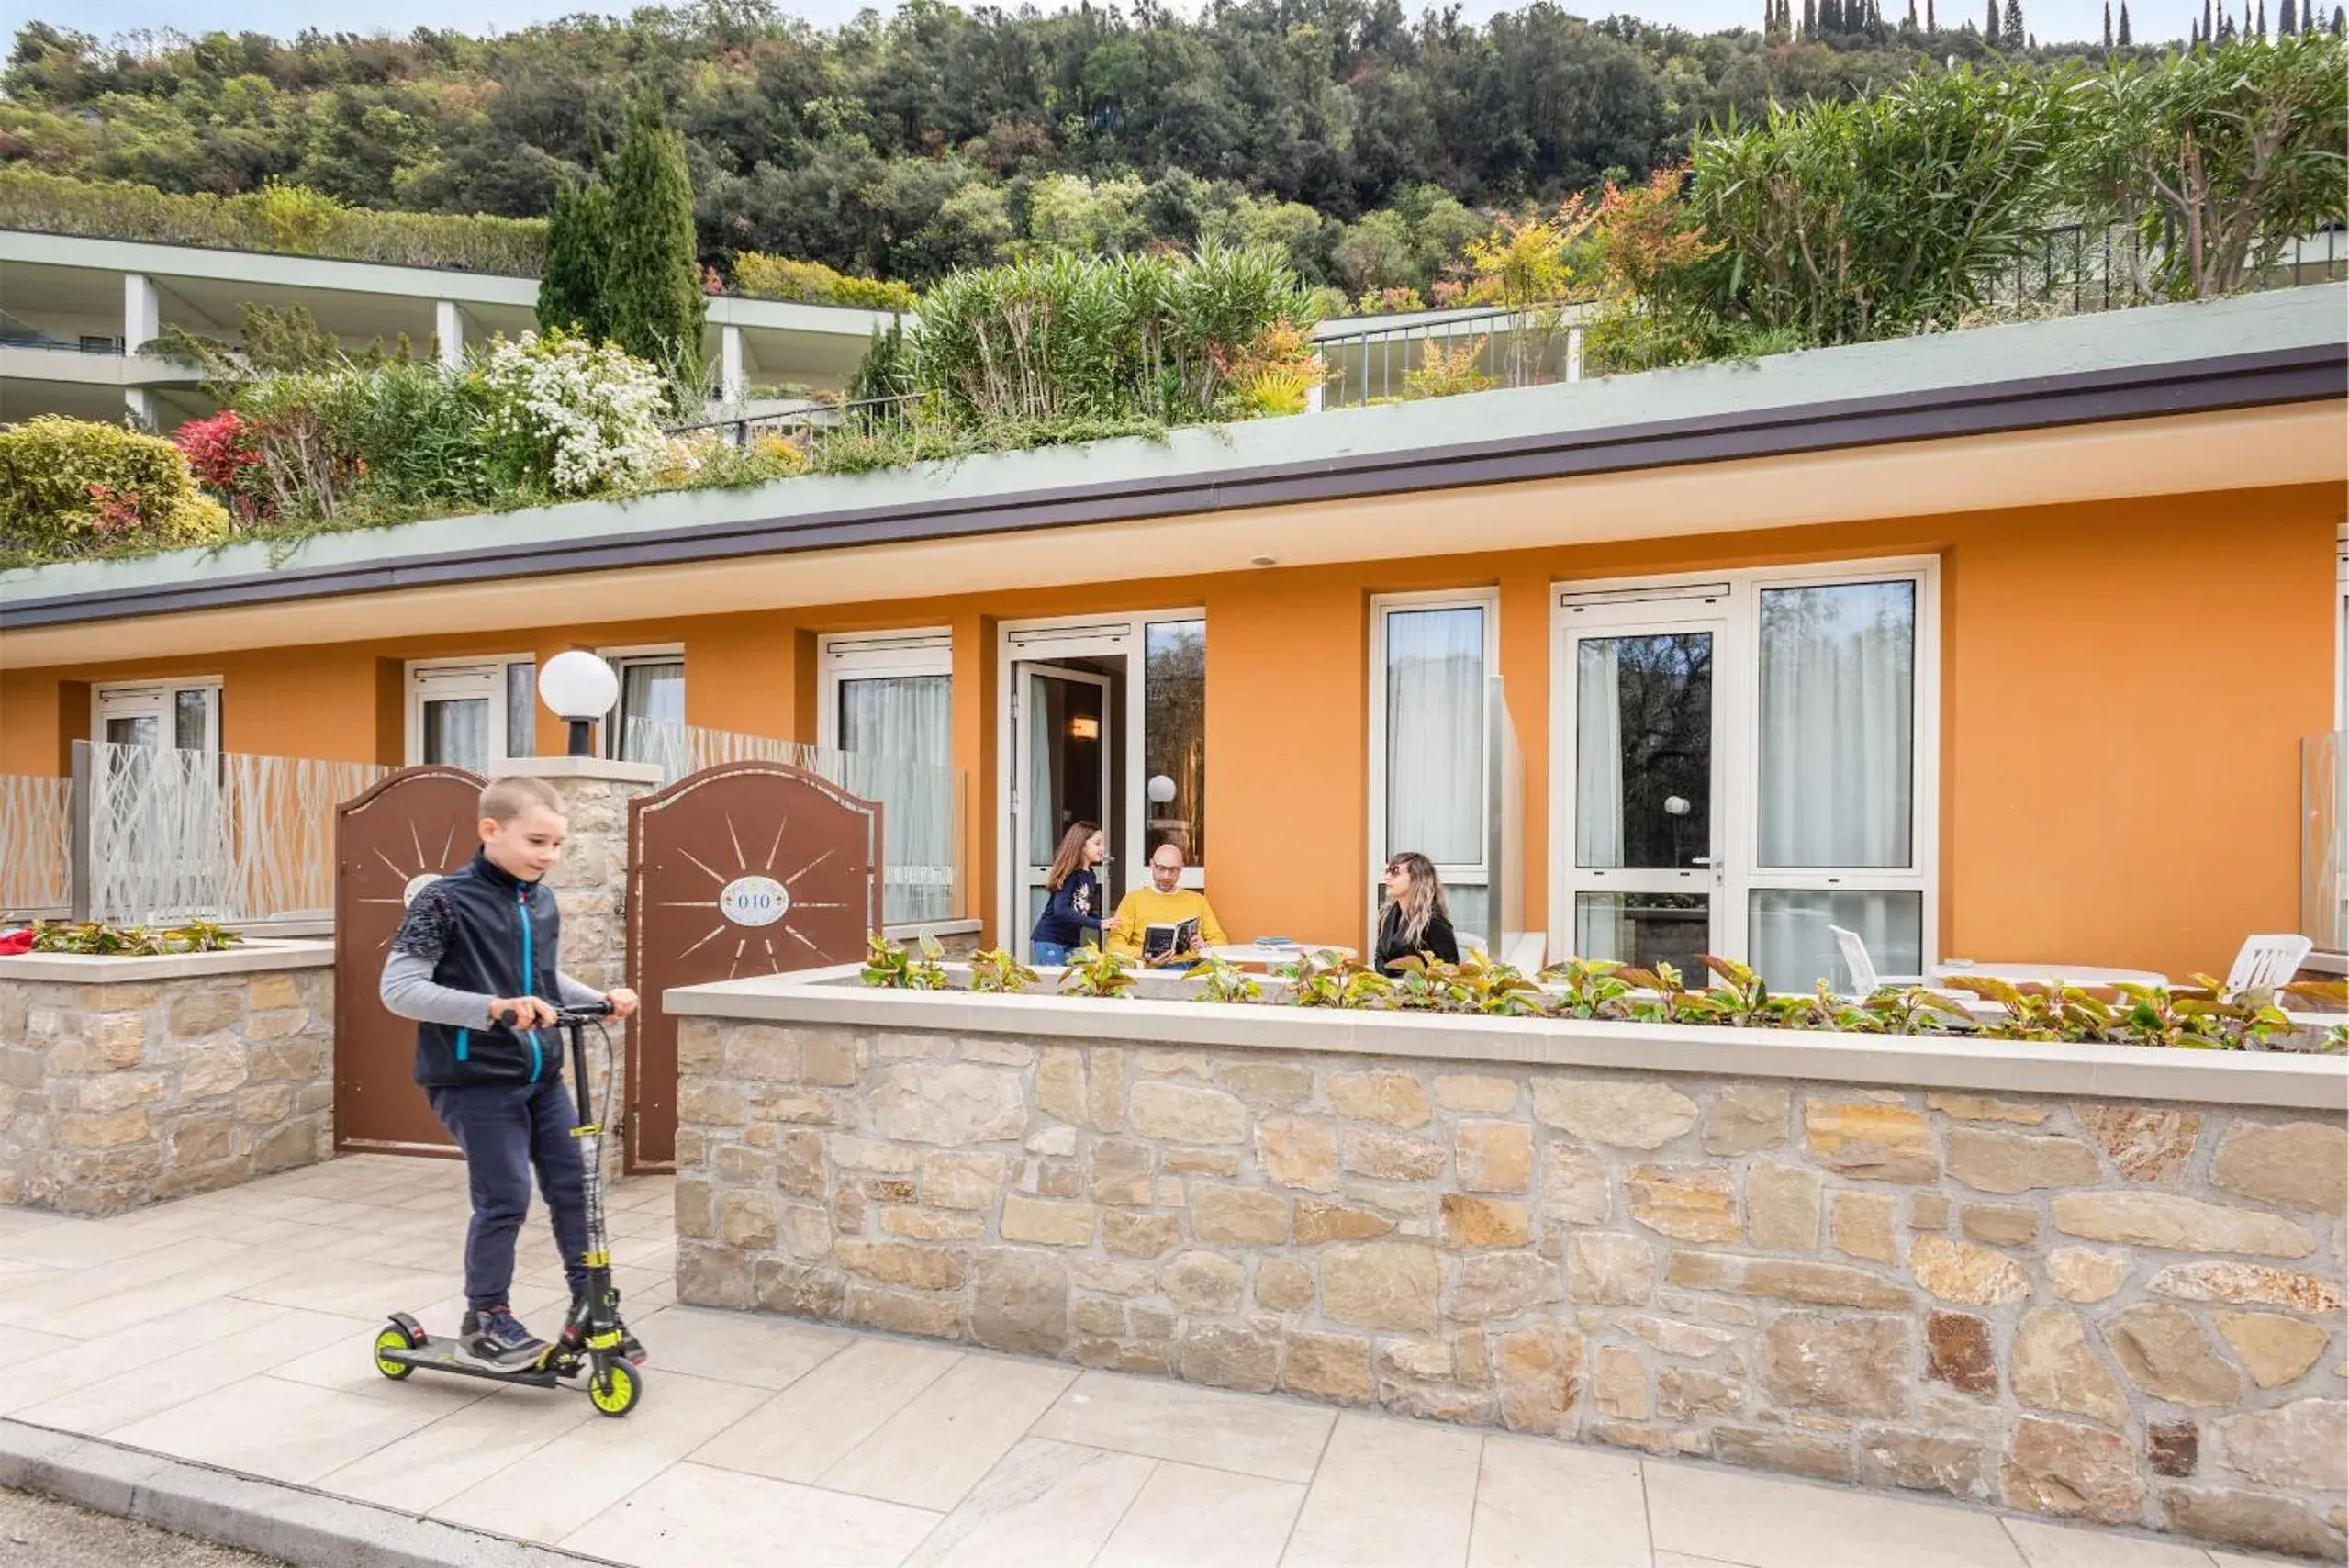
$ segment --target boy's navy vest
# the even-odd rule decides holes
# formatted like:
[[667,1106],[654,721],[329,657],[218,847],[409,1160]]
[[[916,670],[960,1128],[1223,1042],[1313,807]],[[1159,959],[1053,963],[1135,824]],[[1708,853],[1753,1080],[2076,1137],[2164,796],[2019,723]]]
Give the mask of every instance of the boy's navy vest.
[[[557,1002],[559,922],[555,895],[543,884],[521,881],[477,853],[464,868],[432,884],[420,896],[446,900],[451,916],[445,948],[431,977],[440,986],[501,998],[532,995]],[[425,1086],[528,1082],[556,1080],[562,1076],[561,1036],[553,1028],[523,1033],[484,1020],[479,1027],[463,1028],[420,1023],[414,1073],[416,1082]]]

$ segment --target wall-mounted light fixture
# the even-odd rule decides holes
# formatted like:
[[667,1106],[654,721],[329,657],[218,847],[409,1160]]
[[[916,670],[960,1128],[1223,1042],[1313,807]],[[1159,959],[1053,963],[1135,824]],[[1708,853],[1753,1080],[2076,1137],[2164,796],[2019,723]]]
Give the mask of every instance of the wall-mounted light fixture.
[[589,651],[573,649],[550,658],[539,676],[539,692],[545,704],[569,725],[567,754],[576,756],[593,756],[592,726],[610,713],[618,701],[621,688],[617,675],[608,663]]
[[1072,739],[1084,740],[1098,740],[1101,731],[1101,721],[1096,715],[1078,714],[1071,717],[1068,722],[1068,734]]

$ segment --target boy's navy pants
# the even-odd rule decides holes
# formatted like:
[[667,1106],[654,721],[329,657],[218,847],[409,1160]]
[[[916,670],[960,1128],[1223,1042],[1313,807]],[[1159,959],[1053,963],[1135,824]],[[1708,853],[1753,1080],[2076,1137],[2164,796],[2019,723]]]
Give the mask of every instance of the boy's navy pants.
[[576,1125],[572,1099],[563,1081],[427,1087],[428,1103],[466,1157],[472,1211],[465,1252],[465,1295],[475,1310],[507,1304],[514,1271],[517,1236],[529,1209],[533,1165],[550,1214],[560,1256],[575,1296],[586,1287],[587,1231],[581,1154],[570,1129]]

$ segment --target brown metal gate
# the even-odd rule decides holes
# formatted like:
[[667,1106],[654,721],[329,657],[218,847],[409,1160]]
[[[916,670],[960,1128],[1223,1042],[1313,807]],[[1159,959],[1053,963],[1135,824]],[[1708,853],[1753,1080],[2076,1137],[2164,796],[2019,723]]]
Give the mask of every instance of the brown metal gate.
[[382,968],[410,899],[432,879],[464,867],[476,848],[482,777],[460,768],[431,765],[397,772],[338,809],[336,846],[335,946],[336,1149],[446,1155],[456,1152],[412,1078],[417,1026],[386,1012],[378,996]]
[[774,762],[739,762],[705,769],[630,804],[627,971],[645,1007],[629,1029],[627,1170],[656,1171],[675,1169],[677,1025],[657,1004],[666,988],[859,961],[881,919],[882,808],[804,770]]

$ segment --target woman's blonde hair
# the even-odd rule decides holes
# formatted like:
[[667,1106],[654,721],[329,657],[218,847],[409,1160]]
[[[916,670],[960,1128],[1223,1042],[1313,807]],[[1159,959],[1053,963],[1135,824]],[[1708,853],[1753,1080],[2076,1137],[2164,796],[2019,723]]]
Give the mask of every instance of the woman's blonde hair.
[[1417,852],[1403,852],[1391,857],[1388,866],[1403,869],[1410,879],[1404,892],[1395,899],[1402,939],[1415,949],[1432,918],[1440,914],[1449,924],[1450,916],[1436,868],[1428,857]]
[[1099,824],[1090,821],[1076,822],[1064,833],[1048,872],[1046,884],[1048,890],[1057,891],[1069,876],[1084,868],[1084,846],[1091,837],[1101,831]]

